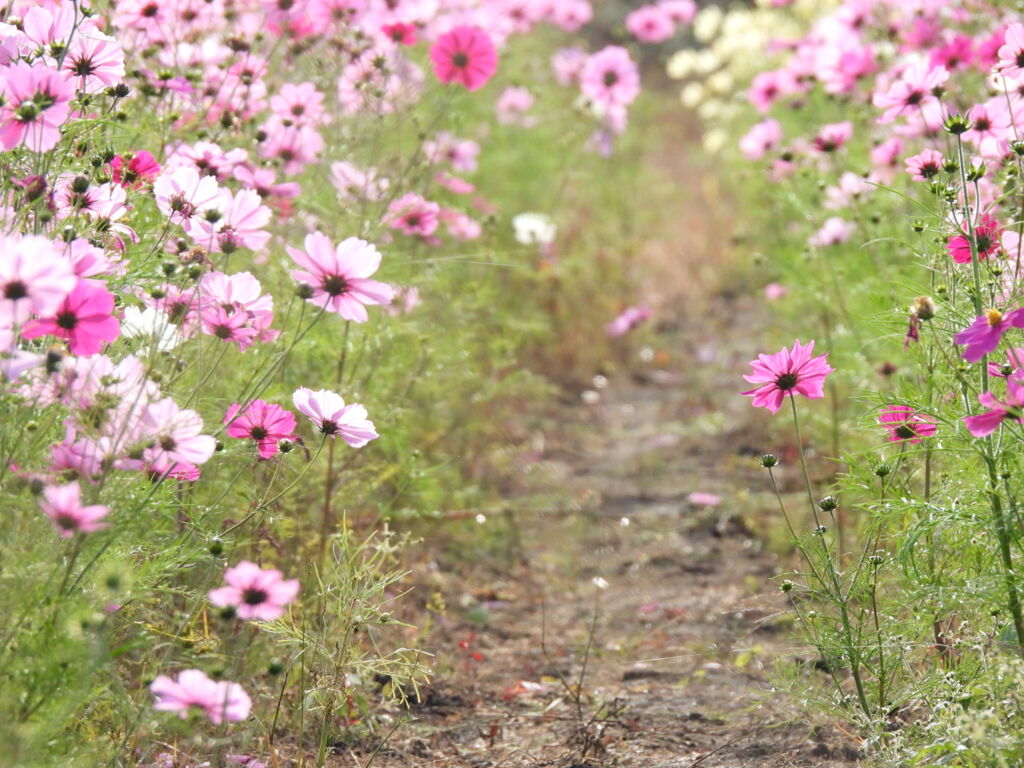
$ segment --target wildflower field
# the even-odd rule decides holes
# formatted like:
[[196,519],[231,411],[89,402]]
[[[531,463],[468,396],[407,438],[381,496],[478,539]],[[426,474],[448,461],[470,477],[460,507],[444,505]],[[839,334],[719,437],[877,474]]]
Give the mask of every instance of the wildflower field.
[[9,0],[0,10],[0,766],[165,768],[317,766],[1015,766],[1024,762],[1024,268],[1024,8],[1004,0],[119,0]]

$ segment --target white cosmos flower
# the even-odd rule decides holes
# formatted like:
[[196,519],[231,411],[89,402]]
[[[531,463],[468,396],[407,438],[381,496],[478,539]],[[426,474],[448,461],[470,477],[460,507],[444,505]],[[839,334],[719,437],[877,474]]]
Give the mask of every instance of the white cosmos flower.
[[179,345],[183,340],[177,329],[171,322],[167,314],[160,310],[149,306],[144,311],[130,305],[124,311],[124,316],[121,327],[122,335],[129,338],[141,338],[147,346],[153,344],[158,351],[170,351]]
[[515,216],[512,221],[516,241],[524,245],[549,245],[554,241],[557,230],[556,226],[547,214],[533,212],[525,212]]

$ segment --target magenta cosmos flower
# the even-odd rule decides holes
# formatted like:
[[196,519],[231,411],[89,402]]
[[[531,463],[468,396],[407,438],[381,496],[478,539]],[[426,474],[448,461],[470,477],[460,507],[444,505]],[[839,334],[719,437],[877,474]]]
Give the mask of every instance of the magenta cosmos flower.
[[931,436],[936,433],[936,422],[928,416],[917,411],[910,406],[900,405],[889,405],[884,408],[879,416],[879,422],[889,433],[888,441],[893,442],[902,442],[917,443],[921,442],[922,438]]
[[237,402],[229,407],[224,420],[227,425],[226,434],[235,438],[252,440],[256,442],[260,457],[266,459],[278,454],[278,442],[283,439],[291,439],[295,438],[296,420],[294,414],[276,405],[257,398],[243,410]]
[[251,699],[238,683],[212,680],[200,670],[190,669],[180,672],[176,680],[164,675],[158,676],[148,687],[156,698],[154,708],[161,711],[176,712],[184,720],[192,710],[200,710],[215,726],[225,722],[237,722],[247,718],[251,710]]
[[814,342],[803,345],[796,339],[792,350],[784,348],[773,355],[760,354],[757,360],[751,361],[753,375],[743,375],[748,382],[763,385],[740,394],[753,397],[753,406],[766,408],[773,413],[778,412],[785,397],[796,393],[812,399],[824,397],[823,387],[825,379],[834,369],[827,364],[827,354],[812,358]]
[[474,91],[486,84],[496,71],[498,62],[498,55],[493,42],[487,33],[478,27],[463,25],[454,28],[439,37],[430,50],[430,57],[434,65],[435,74],[442,83],[458,82],[463,85],[470,91]]
[[972,325],[955,336],[955,343],[966,346],[962,356],[969,362],[977,362],[997,347],[1004,333],[1010,328],[1024,328],[1024,307],[1005,313],[995,309],[990,309],[984,315],[978,316]]
[[393,300],[394,292],[391,286],[368,278],[378,270],[382,257],[374,246],[359,238],[348,238],[335,247],[327,236],[318,231],[306,236],[304,241],[305,251],[290,247],[285,249],[301,269],[291,271],[292,277],[313,290],[312,296],[308,300],[317,306],[333,312],[347,320],[361,323],[368,319],[365,305],[387,305]]
[[321,433],[333,439],[340,436],[348,445],[358,448],[379,437],[365,407],[355,403],[347,405],[339,394],[325,390],[313,391],[304,387],[293,392],[293,402],[300,412],[307,416]]
[[[1001,230],[999,223],[988,214],[983,214],[974,231],[979,259],[985,259],[999,250]],[[951,238],[948,242],[948,250],[954,261],[961,264],[970,264],[972,259],[970,239],[964,235],[958,235]]]
[[43,492],[43,497],[39,500],[39,504],[44,513],[51,519],[61,536],[68,539],[76,533],[84,533],[96,531],[108,527],[106,523],[99,522],[109,514],[109,508],[103,505],[82,506],[80,488],[76,481],[65,485],[47,486]]
[[620,46],[608,46],[589,57],[583,65],[580,75],[580,87],[584,96],[602,106],[627,106],[635,100],[640,90],[639,70],[626,49]]
[[974,437],[984,437],[993,433],[1005,419],[1011,419],[1020,423],[1024,424],[1024,382],[1019,374],[1007,379],[1007,392],[1005,401],[998,400],[993,393],[989,391],[980,394],[978,398],[981,405],[988,409],[985,413],[963,418],[968,430]]
[[283,579],[281,572],[274,569],[262,569],[251,561],[240,561],[237,566],[226,568],[224,575],[225,586],[210,591],[208,597],[213,604],[222,607],[232,607],[239,618],[246,620],[268,621],[276,619],[283,615],[285,606],[294,600],[299,590],[299,581],[294,579],[289,580]]
[[114,297],[101,282],[90,280],[79,280],[76,286],[62,303],[53,316],[28,322],[21,333],[25,339],[32,339],[45,335],[51,335],[67,340],[71,352],[76,355],[87,356],[99,353],[104,343],[115,340],[120,334],[120,324],[113,315]]

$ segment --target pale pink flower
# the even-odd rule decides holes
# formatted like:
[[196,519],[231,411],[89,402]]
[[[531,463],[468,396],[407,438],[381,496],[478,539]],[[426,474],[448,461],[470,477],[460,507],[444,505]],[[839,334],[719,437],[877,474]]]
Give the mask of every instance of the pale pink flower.
[[62,537],[69,538],[76,533],[84,533],[96,531],[108,527],[107,523],[99,522],[109,514],[109,508],[103,505],[95,505],[83,506],[81,502],[81,491],[77,481],[61,486],[52,485],[45,487],[39,504],[44,513],[51,519]]
[[309,418],[317,429],[324,435],[333,439],[340,437],[351,447],[362,447],[379,436],[372,421],[369,420],[367,410],[363,405],[355,403],[346,405],[341,396],[333,392],[325,390],[313,391],[304,387],[293,392],[293,401],[297,409]]
[[37,152],[50,151],[60,140],[60,128],[69,115],[70,101],[74,95],[74,87],[67,74],[52,69],[41,60],[31,64],[20,61],[6,67],[3,72],[3,87],[4,103],[0,110],[0,146],[6,151],[23,144],[28,149]]
[[198,669],[189,669],[179,673],[176,680],[161,674],[150,684],[149,689],[156,698],[154,708],[161,711],[177,712],[182,719],[186,718],[193,709],[199,709],[215,726],[226,722],[237,722],[247,718],[251,710],[251,699],[238,683],[226,681],[214,681]]
[[400,231],[407,235],[428,238],[437,230],[441,211],[440,205],[432,201],[427,200],[415,192],[409,192],[389,204],[387,222],[389,227]]
[[741,151],[746,158],[752,160],[760,159],[780,145],[783,135],[780,123],[775,118],[767,118],[755,124],[740,140],[739,145]]
[[998,62],[995,68],[1008,78],[1016,79],[1024,75],[1024,25],[1015,21],[1008,26],[1005,32],[1004,43],[998,50]]
[[847,241],[856,229],[855,224],[838,217],[829,217],[822,225],[808,240],[809,245],[816,247],[825,247],[834,246]]
[[11,324],[20,324],[25,322],[31,314],[46,316],[53,315],[78,282],[72,266],[59,252],[55,244],[46,238],[34,235],[0,235],[0,253],[4,254],[0,261],[0,317],[8,317]]
[[301,269],[289,272],[295,280],[311,289],[312,293],[308,300],[315,305],[337,314],[343,318],[355,322],[364,322],[369,318],[365,306],[389,304],[395,294],[390,285],[369,279],[380,267],[381,255],[374,246],[359,238],[348,238],[335,246],[327,236],[318,231],[306,236],[303,250],[287,246],[286,251]]
[[244,620],[269,621],[279,618],[284,614],[284,608],[296,598],[300,586],[297,579],[284,580],[280,571],[273,569],[262,569],[255,563],[243,560],[233,567],[227,568],[224,573],[225,586],[210,591],[208,597],[213,604],[222,607],[232,607],[238,617]]
[[627,50],[620,46],[608,46],[589,57],[583,66],[580,76],[580,87],[584,96],[599,104],[609,106],[627,106],[635,100],[640,91],[639,69]]
[[663,42],[672,37],[675,32],[675,24],[668,10],[663,5],[645,5],[631,12],[626,16],[625,25],[630,34],[640,42],[655,44]]
[[202,434],[203,422],[199,414],[189,409],[181,409],[172,398],[168,397],[148,404],[141,416],[138,430],[140,439],[144,439],[151,444],[144,450],[144,460],[157,467],[172,467],[177,464],[194,465],[205,463],[214,453],[217,441],[211,436]]
[[928,148],[917,154],[906,159],[906,169],[914,181],[928,181],[941,172],[945,161],[944,156],[936,150]]

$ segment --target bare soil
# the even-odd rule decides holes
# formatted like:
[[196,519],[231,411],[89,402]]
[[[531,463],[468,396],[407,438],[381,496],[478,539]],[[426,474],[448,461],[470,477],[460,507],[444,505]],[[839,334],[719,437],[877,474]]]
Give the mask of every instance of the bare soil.
[[[560,485],[564,501],[561,509],[517,514],[480,524],[503,527],[497,537],[518,539],[516,555],[477,562],[438,532],[433,553],[416,568],[420,601],[435,592],[444,596],[444,619],[433,621],[421,644],[434,653],[438,676],[409,714],[413,719],[376,753],[373,764],[383,766],[445,766],[475,768],[562,766],[712,767],[839,766],[856,764],[857,740],[828,724],[813,723],[790,696],[772,690],[772,671],[777,663],[813,662],[813,655],[796,641],[777,584],[786,563],[767,551],[755,528],[771,517],[748,512],[770,501],[757,492],[768,482],[756,460],[767,440],[757,432],[764,417],[735,395],[746,358],[732,328],[720,324],[696,332],[693,325],[659,335],[666,366],[650,366],[599,391],[599,402],[562,408],[544,432],[549,437],[528,472]],[[368,751],[339,749],[336,765],[366,765]],[[716,507],[689,501],[691,492],[717,493],[723,500]],[[752,307],[731,307],[719,317],[749,318]]]

